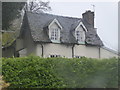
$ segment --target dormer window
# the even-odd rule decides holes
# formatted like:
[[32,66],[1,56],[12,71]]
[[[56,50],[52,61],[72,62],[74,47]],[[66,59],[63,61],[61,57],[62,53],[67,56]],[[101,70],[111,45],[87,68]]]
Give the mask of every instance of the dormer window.
[[81,21],[79,24],[75,29],[75,37],[78,43],[81,44],[85,44],[85,32],[87,32],[87,28],[86,30],[85,25],[84,27]]
[[49,37],[51,41],[56,43],[60,43],[60,32],[62,28],[62,27],[58,21],[59,20],[55,19],[50,23],[49,28]]

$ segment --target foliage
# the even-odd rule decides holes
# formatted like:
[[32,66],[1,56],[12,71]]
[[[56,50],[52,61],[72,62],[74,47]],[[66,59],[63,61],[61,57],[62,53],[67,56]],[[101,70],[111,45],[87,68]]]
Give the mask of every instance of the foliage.
[[22,88],[20,87],[29,88],[27,87],[32,88],[114,88],[118,86],[118,60],[117,58],[105,59],[100,59],[102,60],[87,58],[84,57],[80,59],[72,58],[74,59],[62,58],[42,58],[35,56],[28,56],[30,57],[12,58],[3,58],[2,61],[2,71],[4,78],[4,80],[8,83],[10,83],[10,87],[8,88]]
[[3,29],[7,30],[9,27],[10,25],[11,27],[11,23],[12,21],[20,16],[20,12],[24,6],[25,4],[25,2],[2,2],[2,29],[5,30]]
[[[14,31],[13,33],[11,32],[6,32],[2,33],[2,44],[3,46],[7,45],[7,46],[11,45],[11,44],[16,38],[17,37],[18,37],[20,30],[22,22],[22,20],[23,14],[22,16],[21,12],[24,6],[26,6],[25,10],[27,11],[36,12],[43,12],[51,10],[51,7],[49,5],[50,2],[49,1],[47,2],[37,0],[33,0],[27,4],[26,2],[3,2],[2,5],[2,29],[10,31]],[[29,0],[25,0],[27,1]]]
[[2,45],[6,46],[7,45],[11,45],[14,40],[15,40],[14,33],[6,33],[8,32],[2,34]]
[[9,30],[9,28],[12,24],[12,21],[15,19],[20,17],[21,15],[21,11],[26,4],[26,9],[24,10],[35,12],[42,12],[51,10],[51,7],[49,5],[49,1],[46,2],[37,0],[33,0],[27,4],[25,3],[29,0],[26,0],[26,2],[2,2],[2,29],[5,30]]
[[6,31],[2,33],[2,45],[4,46],[8,46],[12,44],[14,42],[12,41],[16,41],[14,40],[19,36],[21,24],[22,20],[21,17],[12,21],[12,26],[10,26],[8,30],[9,30],[9,29],[13,31]]

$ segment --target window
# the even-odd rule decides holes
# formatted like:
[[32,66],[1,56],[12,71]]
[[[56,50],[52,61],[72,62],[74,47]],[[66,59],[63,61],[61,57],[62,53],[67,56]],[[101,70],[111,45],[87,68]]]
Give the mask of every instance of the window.
[[60,24],[57,19],[54,19],[49,25],[48,27],[49,31],[49,38],[50,38],[52,42],[56,43],[60,43],[60,31],[62,30],[62,26]]
[[81,58],[81,56],[73,56],[76,58]]
[[75,29],[75,37],[79,44],[85,44],[85,32],[87,32],[87,29],[81,21]]
[[50,55],[51,58],[56,56],[54,55]]
[[76,30],[76,40],[79,42],[84,42],[85,40],[85,32],[80,30]]
[[56,57],[60,57],[60,55],[50,55],[51,58]]
[[55,28],[57,29],[52,29],[51,32],[51,40],[59,40],[59,29]]

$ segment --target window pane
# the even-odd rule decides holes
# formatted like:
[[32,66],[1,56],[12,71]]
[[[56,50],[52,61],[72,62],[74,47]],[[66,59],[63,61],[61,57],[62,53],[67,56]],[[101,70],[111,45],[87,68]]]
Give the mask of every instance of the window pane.
[[80,37],[80,32],[78,31],[76,31],[76,38],[78,42]]
[[54,30],[52,30],[51,35],[51,40],[54,40]]

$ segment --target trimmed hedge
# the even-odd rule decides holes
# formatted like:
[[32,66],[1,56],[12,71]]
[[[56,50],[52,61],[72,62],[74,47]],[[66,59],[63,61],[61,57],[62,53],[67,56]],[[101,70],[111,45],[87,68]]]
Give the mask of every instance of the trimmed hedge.
[[118,87],[118,60],[117,58],[105,59],[97,60],[99,59],[86,58],[84,57],[79,59],[73,58],[74,59],[60,58],[42,58],[35,56],[28,56],[30,57],[12,58],[3,58],[2,61],[2,73],[6,82],[10,83],[10,88],[34,88],[114,88]]

